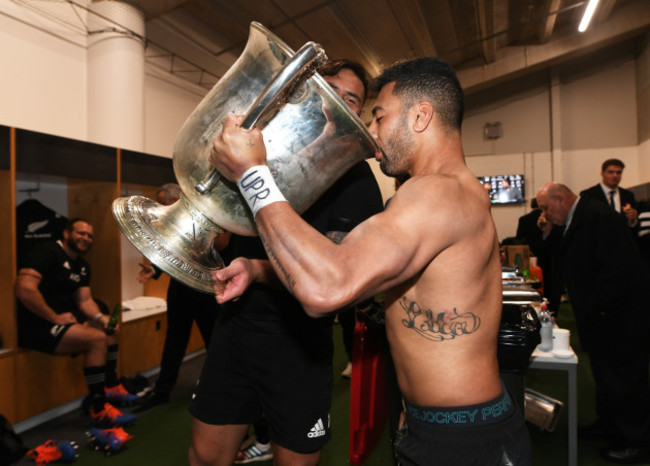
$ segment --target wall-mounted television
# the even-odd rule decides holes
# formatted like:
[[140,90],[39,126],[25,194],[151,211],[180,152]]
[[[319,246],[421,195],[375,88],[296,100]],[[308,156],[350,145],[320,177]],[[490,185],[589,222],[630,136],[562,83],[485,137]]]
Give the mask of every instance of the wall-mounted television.
[[492,204],[518,204],[525,203],[525,190],[524,175],[497,175],[495,176],[480,176],[478,178],[488,193]]

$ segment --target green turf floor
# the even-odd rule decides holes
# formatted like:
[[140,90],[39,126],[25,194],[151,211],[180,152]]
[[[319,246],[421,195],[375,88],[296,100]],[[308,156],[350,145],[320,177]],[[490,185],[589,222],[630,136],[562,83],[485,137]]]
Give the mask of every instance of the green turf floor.
[[[191,418],[186,408],[190,398],[190,391],[203,358],[185,364],[198,366],[191,370],[184,367],[174,401],[141,414],[135,426],[126,429],[135,436],[125,449],[117,455],[106,458],[101,453],[84,449],[84,421],[79,414],[58,426],[55,420],[47,426],[38,427],[23,434],[32,446],[53,437],[59,439],[74,439],[81,443],[80,456],[75,465],[80,466],[92,465],[131,466],[153,465],[160,466],[177,466],[187,464],[187,451],[191,438]],[[322,455],[321,466],[340,466],[348,464],[348,445],[349,381],[339,377],[340,371],[344,368],[346,361],[341,340],[340,328],[337,324],[335,328],[335,382],[333,390],[331,416],[333,438],[325,447]],[[581,353],[577,339],[573,314],[569,304],[563,304],[560,313],[560,326],[572,330],[572,345],[578,354],[578,425],[590,424],[595,418],[593,381],[589,369],[587,357]],[[535,427],[530,427],[535,466],[567,465],[567,414],[562,412],[557,429],[553,432],[541,431]],[[535,369],[529,369],[525,375],[526,386],[562,401],[567,400],[566,372]],[[579,466],[598,466],[611,464],[600,458],[599,451],[604,446],[594,442],[578,441]],[[392,452],[386,431],[379,444],[365,464],[369,466],[392,466]],[[35,464],[30,460],[24,459],[18,465]],[[253,463],[262,466],[270,466],[272,461]]]

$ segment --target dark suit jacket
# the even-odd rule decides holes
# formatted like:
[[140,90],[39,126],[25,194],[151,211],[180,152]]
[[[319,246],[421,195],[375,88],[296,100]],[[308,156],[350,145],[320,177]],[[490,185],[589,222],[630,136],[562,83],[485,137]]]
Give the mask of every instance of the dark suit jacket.
[[649,338],[650,320],[650,275],[646,270],[634,237],[625,220],[605,204],[582,196],[577,206],[572,220],[562,242],[562,276],[575,312],[579,336],[584,350],[588,351],[596,345],[609,348],[613,351],[624,353],[640,338]]
[[[549,248],[549,242],[544,240],[542,232],[537,225],[537,221],[541,214],[541,209],[535,209],[530,212],[520,217],[518,223],[516,237],[525,240],[530,247],[532,255],[539,257],[537,258],[546,257],[550,253]],[[563,228],[554,226],[547,240],[559,240]]]
[[556,315],[560,305],[561,296],[563,291],[560,274],[558,270],[558,260],[555,256],[561,242],[563,227],[554,226],[548,237],[544,240],[542,232],[537,225],[537,221],[541,213],[541,209],[535,209],[530,212],[520,217],[518,223],[516,237],[523,240],[530,246],[531,254],[538,258],[538,264],[542,269],[544,280],[544,295],[549,301],[549,310]]
[[[609,200],[601,188],[600,184],[591,187],[580,192],[580,196],[600,201],[609,205]],[[620,202],[621,208],[629,203],[633,208],[637,209],[637,202],[633,193],[633,192],[620,187],[618,188],[620,195]]]

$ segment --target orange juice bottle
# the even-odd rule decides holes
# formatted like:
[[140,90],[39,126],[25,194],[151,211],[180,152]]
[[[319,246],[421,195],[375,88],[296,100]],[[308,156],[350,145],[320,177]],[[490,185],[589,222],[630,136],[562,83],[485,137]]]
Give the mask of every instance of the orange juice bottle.
[[529,257],[529,274],[530,278],[537,278],[540,282],[540,287],[536,289],[543,295],[543,272],[537,261],[537,257]]

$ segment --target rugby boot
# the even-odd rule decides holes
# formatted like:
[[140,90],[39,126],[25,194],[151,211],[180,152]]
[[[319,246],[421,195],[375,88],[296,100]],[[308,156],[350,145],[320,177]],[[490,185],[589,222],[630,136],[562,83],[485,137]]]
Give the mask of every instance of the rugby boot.
[[94,407],[91,406],[89,412],[91,424],[95,427],[105,428],[116,427],[122,427],[132,425],[137,418],[134,414],[130,414],[128,413],[124,414],[108,402],[106,402],[103,409],[96,413]]
[[139,398],[137,395],[132,394],[128,392],[122,384],[119,384],[113,387],[105,387],[104,391],[108,402],[115,406],[129,406],[135,403]]
[[88,446],[92,449],[99,451],[103,451],[106,456],[109,456],[121,450],[126,442],[134,438],[120,427],[119,427],[107,429],[91,428],[87,435],[91,440]]
[[67,463],[75,461],[78,456],[77,452],[78,446],[73,442],[49,440],[43,444],[27,452],[26,455],[34,459],[37,466],[46,465],[52,462],[67,462]]

